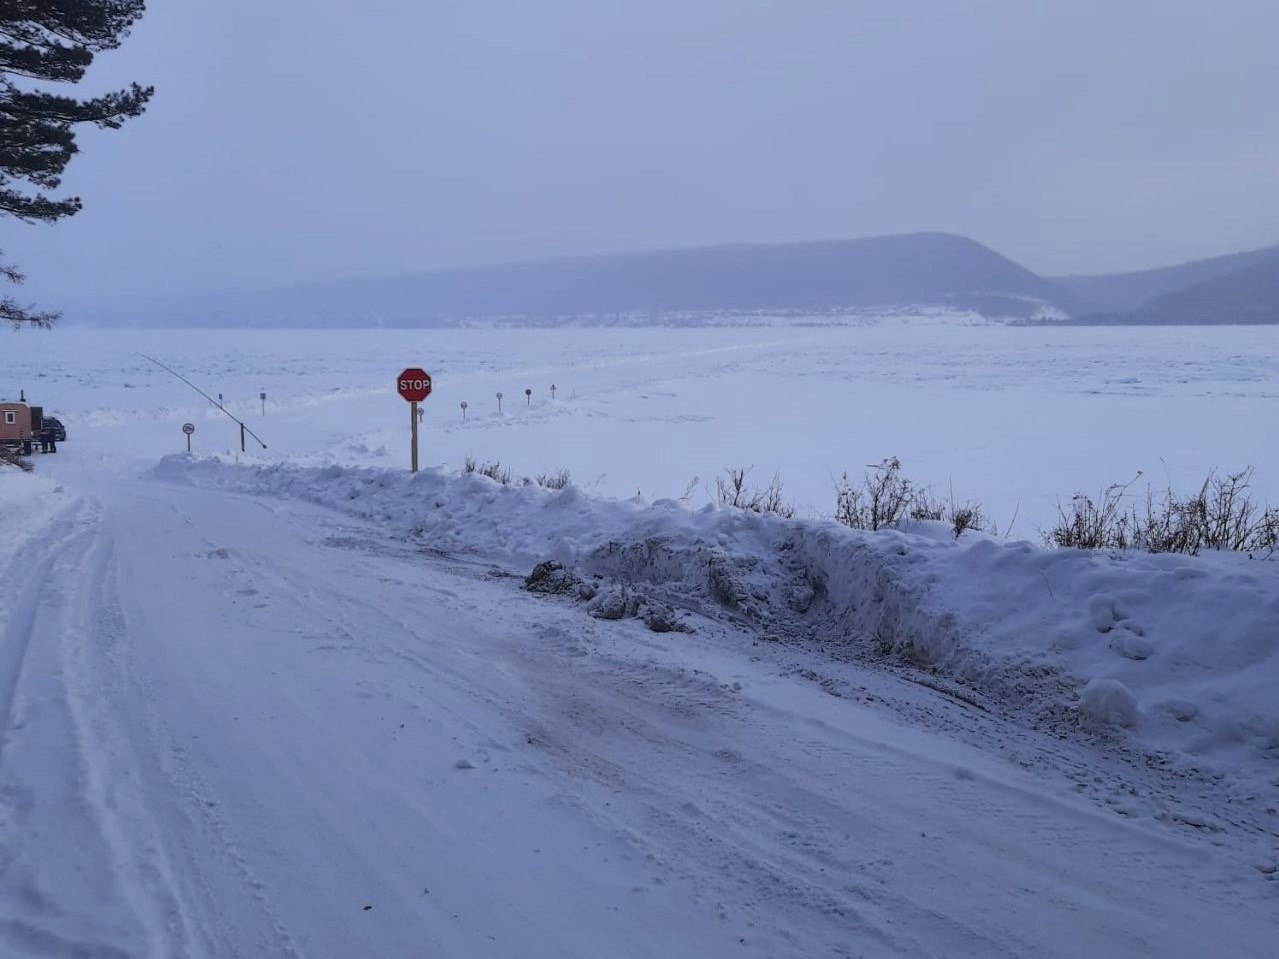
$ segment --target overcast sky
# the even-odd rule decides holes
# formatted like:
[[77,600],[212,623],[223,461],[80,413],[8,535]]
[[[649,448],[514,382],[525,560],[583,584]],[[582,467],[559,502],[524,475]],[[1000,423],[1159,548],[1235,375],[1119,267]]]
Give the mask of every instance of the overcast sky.
[[924,230],[963,232],[1044,273],[1126,270],[1279,242],[1278,3],[1273,0],[272,0],[151,0],[151,9],[126,46],[100,62],[95,88],[137,78],[159,88],[150,113],[118,133],[87,135],[65,185],[87,201],[81,216],[49,228],[0,223],[0,247],[31,274],[31,295],[241,287],[571,253],[740,241],[784,241]]

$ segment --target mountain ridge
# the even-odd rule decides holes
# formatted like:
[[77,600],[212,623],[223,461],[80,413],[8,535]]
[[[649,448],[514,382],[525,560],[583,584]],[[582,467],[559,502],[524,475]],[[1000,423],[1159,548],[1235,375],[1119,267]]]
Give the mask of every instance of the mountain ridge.
[[1010,317],[1072,312],[1081,306],[1070,293],[976,241],[950,233],[926,232],[854,239],[780,244],[736,244],[555,258],[430,271],[387,277],[326,281],[263,290],[187,296],[128,298],[75,311],[75,318],[106,324],[131,320],[142,325],[189,325],[237,322],[258,325],[350,324],[435,325],[468,319],[502,317],[536,320],[548,317],[729,311],[798,311],[913,306],[942,306]]
[[946,309],[1009,322],[1085,324],[1279,323],[1279,245],[1130,273],[1045,278],[971,238],[944,232],[919,232],[849,239],[772,244],[748,243],[556,257],[380,276],[337,279],[252,290],[122,297],[70,305],[67,319],[89,325],[327,327],[431,327],[486,319],[529,325],[575,322],[698,324],[737,314],[825,315],[872,310]]
[[1160,297],[1273,260],[1279,261],[1279,245],[1188,261],[1168,266],[1134,271],[1090,275],[1083,274],[1049,277],[1051,281],[1075,295],[1079,300],[1093,304],[1096,309],[1109,313],[1123,314],[1136,312],[1143,306]]

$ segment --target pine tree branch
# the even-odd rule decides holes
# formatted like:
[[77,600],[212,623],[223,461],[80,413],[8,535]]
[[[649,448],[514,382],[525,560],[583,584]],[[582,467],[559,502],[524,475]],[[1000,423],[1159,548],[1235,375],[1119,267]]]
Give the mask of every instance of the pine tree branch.
[[[77,154],[76,127],[85,124],[112,130],[144,112],[154,88],[132,84],[127,88],[84,100],[45,91],[20,89],[10,78],[72,84],[81,81],[97,53],[117,48],[146,10],[145,0],[0,0],[0,212],[28,222],[54,221],[76,214],[82,208],[79,197],[55,199],[41,191],[57,190],[68,162]],[[0,299],[0,321],[19,326],[50,327],[60,314],[25,306],[6,296]],[[15,268],[0,261],[0,279],[19,284],[25,277]]]
[[12,37],[17,41],[36,46],[47,46],[62,41],[73,46],[83,47],[95,53],[116,48],[127,37],[132,26],[145,13],[145,0],[0,0],[0,32]]
[[16,329],[25,326],[48,329],[52,327],[60,317],[60,313],[53,311],[38,311],[29,306],[22,306],[9,297],[0,298],[0,322],[7,322]]
[[141,115],[154,92],[154,87],[143,87],[135,83],[125,90],[116,91],[88,100],[40,92],[21,91],[8,82],[0,81],[0,114],[6,114],[17,120],[44,120],[70,124],[91,123],[106,128],[118,128],[125,120]]
[[[60,315],[56,312],[38,311],[29,306],[22,306],[8,296],[0,298],[0,322],[8,322],[15,328],[26,325],[41,328],[50,328]],[[16,268],[4,261],[0,261],[0,277],[14,284],[21,284],[26,277]]]
[[82,201],[77,196],[59,200],[53,200],[43,196],[28,196],[9,189],[0,189],[0,211],[28,223],[53,222],[77,214],[82,208]]

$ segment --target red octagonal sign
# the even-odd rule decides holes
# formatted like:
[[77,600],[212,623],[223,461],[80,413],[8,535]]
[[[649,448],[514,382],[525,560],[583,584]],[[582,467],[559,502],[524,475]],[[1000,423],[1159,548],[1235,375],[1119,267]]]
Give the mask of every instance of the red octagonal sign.
[[407,402],[420,402],[429,396],[432,390],[432,383],[430,375],[420,368],[407,368],[397,378],[397,389],[399,393]]

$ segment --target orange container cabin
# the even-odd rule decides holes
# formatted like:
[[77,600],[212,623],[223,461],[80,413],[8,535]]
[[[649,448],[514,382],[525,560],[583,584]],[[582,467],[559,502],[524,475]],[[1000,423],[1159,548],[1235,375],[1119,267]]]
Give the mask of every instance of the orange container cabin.
[[24,403],[0,402],[0,444],[12,447],[20,447],[29,452],[33,434],[33,412],[31,407]]

